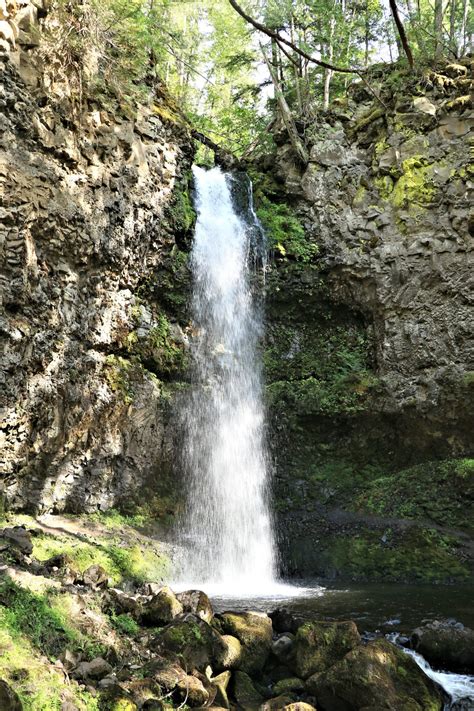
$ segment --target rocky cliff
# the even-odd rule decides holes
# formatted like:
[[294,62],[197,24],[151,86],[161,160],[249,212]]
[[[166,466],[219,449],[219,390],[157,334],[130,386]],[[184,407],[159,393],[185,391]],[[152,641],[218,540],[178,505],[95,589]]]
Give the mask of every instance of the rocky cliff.
[[[181,300],[165,287],[188,277],[178,244],[194,219],[186,188],[193,150],[188,129],[159,86],[152,87],[141,105],[109,90],[90,91],[64,59],[53,54],[58,18],[43,1],[0,2],[1,129],[0,148],[2,279],[2,409],[3,495],[10,508],[34,511],[85,510],[132,504],[135,497],[151,489],[155,494],[166,486],[171,455],[165,415],[168,388],[184,363],[186,338],[179,324],[180,305],[185,299],[185,287],[181,287]],[[81,69],[89,67],[94,58],[83,56]]]
[[[353,84],[347,100],[301,127],[310,150],[309,165],[296,164],[284,130],[276,133],[277,150],[251,167],[259,215],[269,231],[274,255],[267,281],[267,334],[264,354],[275,469],[275,505],[285,568],[289,573],[411,580],[463,580],[471,575],[473,375],[472,316],[473,179],[472,160],[472,60],[411,76],[396,69],[389,74],[373,70],[368,83]],[[33,512],[86,511],[116,507],[130,509],[143,500],[159,516],[174,512],[183,498],[177,479],[175,428],[169,421],[175,394],[186,380],[189,234],[194,217],[189,196],[192,143],[187,125],[160,85],[151,81],[141,104],[111,88],[87,83],[97,61],[93,54],[81,57],[81,76],[75,63],[58,61],[57,17],[42,0],[0,3],[1,127],[0,143],[2,278],[2,405],[3,499],[8,508]]]
[[275,260],[268,286],[269,323],[266,359],[276,459],[276,496],[284,549],[292,570],[303,574],[348,575],[372,579],[460,579],[472,570],[471,534],[474,461],[466,458],[473,454],[473,258],[474,233],[472,149],[474,134],[472,59],[444,67],[415,77],[395,71],[390,75],[373,72],[370,89],[363,82],[352,87],[348,99],[304,128],[310,148],[310,164],[303,169],[294,160],[284,131],[277,133],[278,152],[260,162],[255,176],[261,217],[275,233]]

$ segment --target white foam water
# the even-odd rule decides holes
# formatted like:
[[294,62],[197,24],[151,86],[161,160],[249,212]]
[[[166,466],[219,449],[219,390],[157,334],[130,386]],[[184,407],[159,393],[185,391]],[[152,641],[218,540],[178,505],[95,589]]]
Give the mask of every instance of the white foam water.
[[251,202],[244,211],[238,211],[232,196],[232,177],[215,168],[209,171],[194,167],[197,220],[190,262],[193,276],[192,309],[193,324],[192,353],[192,391],[184,407],[185,431],[183,446],[188,504],[182,525],[182,538],[185,552],[180,579],[175,584],[176,588],[190,587],[204,589],[208,594],[240,598],[262,594],[289,595],[290,586],[279,584],[276,577],[277,559],[268,500],[269,470],[264,439],[264,414],[261,372],[258,343],[262,330],[260,311],[253,298],[250,282],[252,239],[258,231]]
[[449,695],[451,702],[447,707],[448,709],[453,704],[464,702],[463,709],[474,709],[474,676],[470,675],[465,675],[448,672],[442,672],[433,670],[429,663],[419,654],[413,650],[402,648],[406,653],[412,657],[425,674],[443,688],[445,692]]

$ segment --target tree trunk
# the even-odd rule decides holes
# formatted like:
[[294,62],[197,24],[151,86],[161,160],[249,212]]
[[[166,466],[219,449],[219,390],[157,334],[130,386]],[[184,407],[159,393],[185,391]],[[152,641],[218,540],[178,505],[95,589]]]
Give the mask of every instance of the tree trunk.
[[435,0],[434,28],[435,42],[436,40],[435,49],[435,57],[440,58],[442,54],[443,50],[443,6],[443,0]]
[[301,162],[305,165],[309,162],[309,155],[307,150],[300,138],[298,134],[294,120],[279,83],[277,75],[262,46],[260,45],[264,60],[269,71],[274,88],[275,94],[282,118],[284,124],[287,131],[294,151]]
[[392,13],[395,24],[400,41],[402,47],[404,51],[410,66],[413,70],[414,64],[413,56],[408,42],[404,27],[399,15],[396,0],[389,0],[390,9]]
[[[324,111],[329,108],[330,96],[330,86],[333,74],[333,71],[329,69],[325,69],[324,74],[323,104]],[[334,54],[334,47],[333,40],[335,24],[335,19],[334,17],[330,19],[329,42],[327,49],[328,57],[330,63],[332,63]]]
[[449,28],[449,48],[457,58],[457,50],[455,33],[456,19],[456,0],[450,0],[450,5]]
[[467,0],[463,0],[463,6],[462,21],[460,33],[460,39],[461,43],[460,56],[464,55],[467,45],[466,26],[467,28],[468,11],[469,9]]

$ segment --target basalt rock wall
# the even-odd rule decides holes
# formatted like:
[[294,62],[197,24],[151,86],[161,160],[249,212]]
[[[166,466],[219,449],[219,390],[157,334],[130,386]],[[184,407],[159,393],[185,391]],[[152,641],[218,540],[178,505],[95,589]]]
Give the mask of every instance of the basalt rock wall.
[[[178,243],[193,221],[186,182],[194,150],[186,124],[169,106],[160,87],[151,88],[146,103],[127,102],[116,95],[88,94],[86,85],[81,94],[60,62],[45,62],[43,42],[48,35],[48,23],[58,22],[42,0],[0,4],[0,137],[2,349],[1,395],[3,496],[9,508],[42,511],[62,510],[85,511],[117,505],[130,506],[137,497],[166,490],[172,456],[166,421],[167,390],[180,375],[186,356],[186,337],[180,325],[180,308],[185,299],[187,271]],[[173,285],[182,281],[181,296],[173,297]]]
[[[305,127],[305,138],[310,147],[310,162],[304,169],[295,162],[284,131],[277,133],[278,151],[260,163],[257,180],[268,216],[268,198],[276,205],[289,204],[305,231],[306,251],[296,241],[297,235],[275,246],[275,258],[268,283],[268,331],[266,361],[275,458],[275,495],[283,555],[291,572],[368,579],[461,579],[473,570],[470,545],[474,463],[472,458],[474,356],[472,295],[474,230],[472,149],[474,137],[471,59],[414,77],[397,74],[373,75],[371,92],[365,84],[354,85],[346,101]],[[310,256],[308,242],[317,254]]]

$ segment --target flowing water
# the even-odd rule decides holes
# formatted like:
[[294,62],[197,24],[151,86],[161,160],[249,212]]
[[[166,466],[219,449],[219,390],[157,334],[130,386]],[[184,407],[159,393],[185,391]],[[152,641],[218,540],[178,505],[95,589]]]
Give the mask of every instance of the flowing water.
[[233,178],[217,168],[208,171],[194,167],[197,220],[191,260],[193,278],[192,311],[194,336],[192,340],[193,388],[185,409],[184,466],[187,477],[188,503],[184,524],[185,558],[181,577],[210,593],[219,591],[240,595],[271,590],[275,586],[276,554],[268,502],[268,466],[264,440],[264,414],[258,341],[262,330],[261,313],[252,294],[250,267],[261,247],[258,242],[264,239],[253,212],[250,192],[247,204],[239,209],[234,198]]
[[[181,527],[182,557],[180,574],[173,586],[177,589],[202,589],[210,595],[215,609],[250,609],[268,611],[283,606],[304,619],[355,619],[360,631],[392,633],[393,641],[400,632],[411,630],[423,621],[453,615],[470,625],[471,610],[464,588],[450,589],[448,595],[418,586],[351,585],[342,589],[311,582],[304,585],[287,585],[276,579],[277,558],[268,499],[269,471],[264,435],[265,428],[261,372],[258,344],[262,331],[262,312],[253,295],[252,271],[264,251],[264,238],[253,211],[250,191],[239,208],[236,197],[240,187],[235,178],[217,168],[207,171],[194,167],[197,220],[191,258],[193,281],[192,305],[193,333],[191,340],[192,360],[192,386],[183,409],[184,427],[183,457],[188,503]],[[473,709],[473,677],[434,671],[421,656],[408,650],[423,670],[446,690],[453,702],[463,700],[461,709]]]

